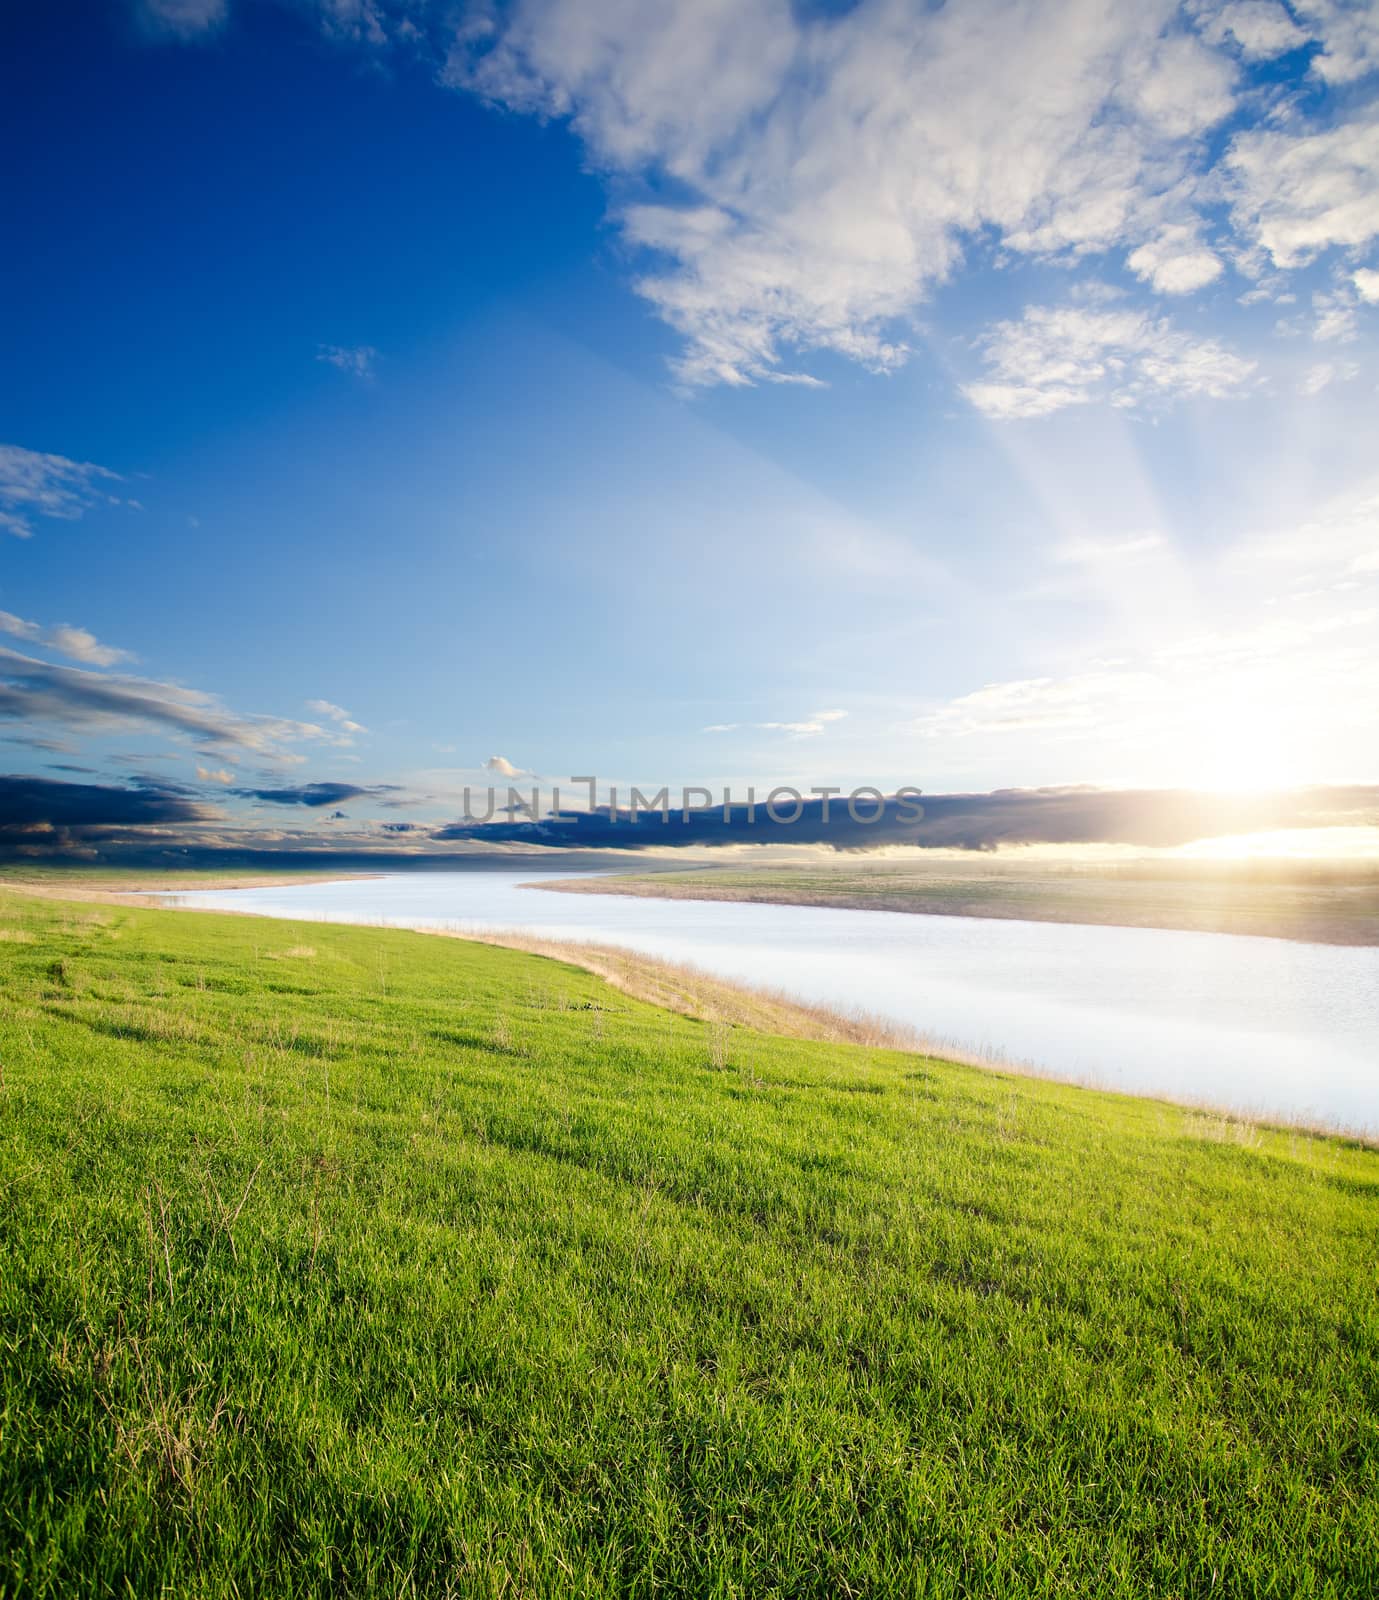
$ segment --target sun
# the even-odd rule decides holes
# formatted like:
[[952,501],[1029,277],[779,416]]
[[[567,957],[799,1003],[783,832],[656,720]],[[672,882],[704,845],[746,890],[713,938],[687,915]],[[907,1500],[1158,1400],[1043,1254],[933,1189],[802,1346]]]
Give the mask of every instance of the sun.
[[1178,756],[1179,780],[1183,786],[1210,792],[1261,792],[1294,788],[1306,781],[1295,732],[1259,694],[1246,691],[1214,697],[1193,709]]

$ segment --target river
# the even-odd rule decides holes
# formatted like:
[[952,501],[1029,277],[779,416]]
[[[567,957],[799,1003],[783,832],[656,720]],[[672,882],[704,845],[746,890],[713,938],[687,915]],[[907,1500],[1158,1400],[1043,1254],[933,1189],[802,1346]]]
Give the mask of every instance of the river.
[[1198,1100],[1243,1111],[1379,1131],[1379,950],[1207,933],[938,916],[879,911],[550,893],[529,887],[534,873],[526,869],[395,874],[374,879],[178,894],[177,904],[305,919],[470,931],[516,928],[542,937],[615,944],[841,1008],[875,1013],[916,1027],[928,1036],[1084,1083],[1140,1094]]

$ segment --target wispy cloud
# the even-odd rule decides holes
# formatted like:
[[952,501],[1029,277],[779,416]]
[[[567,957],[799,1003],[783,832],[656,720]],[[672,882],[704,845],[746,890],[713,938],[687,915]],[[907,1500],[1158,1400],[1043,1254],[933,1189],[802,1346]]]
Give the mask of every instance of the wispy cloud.
[[[1318,92],[1360,83],[1379,63],[1379,12],[1365,0],[1144,0],[1137,5],[1053,0],[967,0],[959,7],[881,0],[846,6],[773,0],[478,0],[467,7],[429,9],[410,0],[308,0],[327,35],[365,49],[414,51],[436,62],[440,82],[520,114],[565,119],[610,188],[613,216],[635,260],[633,285],[683,342],[672,368],[682,385],[821,382],[797,361],[819,350],[886,372],[908,360],[917,312],[939,287],[974,267],[1003,269],[1028,261],[1125,263],[1153,294],[1184,297],[1214,284],[1230,266],[1253,276],[1302,266],[1325,251],[1353,251],[1379,236],[1379,119],[1361,94],[1318,107]],[[224,0],[147,0],[171,29],[193,36],[221,20]],[[317,358],[366,379],[379,356],[373,346],[321,344]],[[1124,399],[1124,391],[1082,384],[1077,401]],[[1265,107],[1255,126],[1222,139],[1236,115]]]
[[1079,7],[972,0],[960,7],[927,7],[891,0],[832,13],[766,0],[710,0],[694,7],[522,0],[490,20],[461,29],[446,69],[447,81],[519,111],[568,117],[598,165],[619,179],[666,173],[692,198],[684,205],[633,200],[618,208],[625,235],[667,262],[638,279],[638,289],[686,339],[677,374],[687,383],[748,383],[777,371],[788,349],[827,349],[883,370],[906,358],[893,326],[959,268],[972,239],[987,228],[1016,255],[1068,255],[1143,244],[1163,228],[1163,192],[1188,174],[1198,140],[1232,111],[1234,67],[1224,55],[1171,25],[1173,5]]
[[1379,576],[1379,482],[1373,482],[1355,491],[1339,494],[1317,509],[1316,514],[1295,525],[1256,533],[1241,541],[1229,554],[1229,568],[1234,576],[1270,570],[1304,591],[1335,584],[1349,585]]
[[[998,264],[1036,257],[1074,262],[1096,253],[1120,253],[1155,292],[1183,296],[1216,281],[1229,254],[1243,262],[1260,248],[1279,267],[1374,237],[1378,163],[1363,115],[1331,129],[1296,115],[1284,125],[1236,137],[1222,166],[1209,136],[1247,101],[1247,66],[1309,47],[1311,78],[1335,85],[1362,77],[1377,55],[1372,6],[1305,0],[1290,10],[1272,0],[1071,6],[1059,0],[968,0],[959,7],[881,0],[844,9],[787,5],[784,0],[706,0],[690,6],[628,0],[515,0],[471,13],[456,33],[442,79],[520,113],[566,118],[610,183],[624,237],[652,258],[635,285],[685,342],[675,370],[685,384],[747,383],[781,375],[793,351],[829,350],[883,371],[906,359],[906,319],[935,289],[979,256]],[[1213,203],[1228,180],[1236,231],[1222,230]],[[681,199],[647,200],[646,186],[666,178]]]
[[111,666],[121,661],[133,659],[129,651],[103,644],[86,629],[64,623],[47,627],[0,610],[0,632],[53,650],[85,664],[101,667]]
[[1196,14],[1204,38],[1213,45],[1229,44],[1235,46],[1246,60],[1272,60],[1285,53],[1302,47],[1308,43],[1310,33],[1297,25],[1279,0],[1230,0],[1224,4],[1213,4],[1211,0],[1200,0],[1188,8]]
[[1028,308],[1020,320],[999,323],[984,340],[984,355],[992,376],[986,380],[967,384],[962,391],[976,408],[997,420],[1036,417],[1100,399],[1126,409],[1201,395],[1219,397],[1241,390],[1256,368],[1254,363],[1234,353],[1215,339],[1194,337],[1165,320],[1130,308],[1074,306]]
[[1307,397],[1315,396],[1335,382],[1349,381],[1358,376],[1360,369],[1357,363],[1345,361],[1316,363],[1309,368],[1298,384],[1298,392]]
[[369,345],[351,346],[322,345],[318,346],[316,359],[358,378],[366,379],[372,377],[379,354],[378,350]]
[[56,454],[37,452],[15,445],[0,445],[0,528],[20,538],[29,538],[34,530],[31,518],[35,516],[63,520],[77,520],[92,506],[109,497],[102,485],[122,481],[115,472],[92,463],[78,462]]
[[22,729],[0,729],[0,739],[6,743],[41,752],[69,754],[75,753],[76,748],[70,741],[29,732]]
[[179,739],[192,740],[224,754],[249,753],[276,760],[301,760],[289,747],[298,742],[333,741],[333,733],[319,725],[267,715],[244,715],[229,710],[213,695],[165,682],[121,674],[108,674],[48,663],[0,646],[0,721],[18,721],[27,725],[46,724],[85,733],[106,733],[135,728],[152,728]]
[[346,745],[353,743],[353,735],[367,733],[367,729],[352,718],[350,713],[342,707],[329,701],[321,699],[312,699],[305,702],[305,709],[317,717],[323,718],[334,725],[339,731],[338,743]]
[[720,734],[744,730],[776,732],[795,737],[810,737],[819,735],[826,731],[827,727],[845,718],[847,714],[845,710],[831,709],[814,712],[806,719],[795,721],[766,721],[739,723],[721,723],[707,726],[701,731],[711,734]]
[[1079,538],[1067,540],[1054,548],[1053,555],[1060,563],[1093,567],[1119,566],[1128,562],[1135,562],[1148,555],[1163,550],[1166,540],[1155,531],[1115,538]]
[[1283,269],[1299,268],[1333,247],[1361,247],[1379,235],[1379,113],[1364,109],[1320,131],[1296,127],[1256,129],[1236,135],[1224,162],[1236,227],[1244,240],[1257,246],[1273,266]]
[[1311,299],[1315,318],[1312,337],[1318,342],[1350,343],[1356,339],[1359,331],[1356,296],[1349,285],[1338,285],[1332,292],[1316,292]]
[[225,22],[228,10],[228,0],[136,0],[140,17],[146,29],[151,33],[168,35],[184,40],[192,40],[212,32]]
[[1003,765],[1019,765],[1053,745],[1063,747],[1062,761],[1078,761],[1085,775],[1142,782],[1145,774],[1200,786],[1285,785],[1300,771],[1324,771],[1328,753],[1349,748],[1379,717],[1379,608],[1359,605],[1346,613],[1281,615],[1253,625],[1224,627],[1170,639],[1155,649],[1115,659],[1086,662],[1064,673],[991,682],[930,709],[914,722],[913,730],[951,757],[963,740],[1000,750]]

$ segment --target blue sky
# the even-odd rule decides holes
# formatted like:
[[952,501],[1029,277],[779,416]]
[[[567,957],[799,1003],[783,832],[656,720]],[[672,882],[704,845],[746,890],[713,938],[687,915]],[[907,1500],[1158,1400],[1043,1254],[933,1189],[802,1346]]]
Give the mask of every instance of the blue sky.
[[253,797],[314,782],[358,787],[336,834],[367,841],[397,817],[442,822],[496,754],[519,770],[641,784],[916,784],[929,791],[1057,784],[1246,786],[1379,780],[1379,485],[1375,348],[1379,316],[1379,20],[1372,5],[973,0],[962,6],[538,0],[457,8],[410,0],[59,0],[6,16],[0,111],[9,163],[0,441],[0,767],[21,774],[186,786],[225,829],[290,830],[308,809]]

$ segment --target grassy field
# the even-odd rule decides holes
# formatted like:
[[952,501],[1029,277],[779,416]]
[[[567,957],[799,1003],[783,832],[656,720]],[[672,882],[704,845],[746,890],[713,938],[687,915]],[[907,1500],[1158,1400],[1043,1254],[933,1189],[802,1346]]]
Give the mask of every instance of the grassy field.
[[1228,1596],[1371,1595],[1379,1584],[1379,1153],[1352,1145],[857,1045],[806,1042],[666,1013],[550,959],[423,935],[64,903],[0,893],[0,1596],[25,1596]]
[[1224,932],[1353,945],[1379,945],[1379,863],[1148,861],[1050,862],[973,854],[969,857],[865,860],[823,858],[809,865],[698,866],[680,870],[631,873],[595,880],[544,881],[539,886],[569,892],[812,905],[936,914]]

